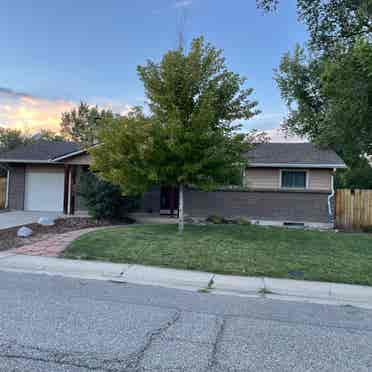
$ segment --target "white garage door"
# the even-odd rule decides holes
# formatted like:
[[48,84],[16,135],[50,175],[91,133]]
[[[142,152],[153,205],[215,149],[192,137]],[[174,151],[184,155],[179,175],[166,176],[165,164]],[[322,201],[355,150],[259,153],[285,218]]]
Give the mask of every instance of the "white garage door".
[[25,188],[25,210],[32,211],[52,211],[63,212],[64,181],[64,168],[52,167],[31,166],[26,169]]

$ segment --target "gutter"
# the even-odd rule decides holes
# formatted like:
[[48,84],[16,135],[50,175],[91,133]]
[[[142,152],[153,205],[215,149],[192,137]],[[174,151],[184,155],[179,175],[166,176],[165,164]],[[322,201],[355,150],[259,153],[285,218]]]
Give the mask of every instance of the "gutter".
[[36,160],[18,159],[1,159],[0,157],[0,163],[22,163],[39,164],[52,164],[52,159],[46,160]]

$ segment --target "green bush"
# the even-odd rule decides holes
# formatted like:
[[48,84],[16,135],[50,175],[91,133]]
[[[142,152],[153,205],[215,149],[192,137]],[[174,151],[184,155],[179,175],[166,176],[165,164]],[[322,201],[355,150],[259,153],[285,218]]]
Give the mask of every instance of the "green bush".
[[363,226],[362,229],[363,232],[366,233],[372,233],[372,226]]
[[246,225],[250,225],[251,223],[249,220],[243,217],[235,218],[230,218],[230,219],[216,215],[212,215],[208,217],[207,216],[206,222],[208,222],[214,224],[227,224]]
[[241,217],[235,220],[235,222],[236,224],[241,225],[251,225],[251,222],[247,219],[243,217]]
[[79,193],[84,200],[90,214],[97,219],[120,220],[125,219],[128,213],[134,211],[138,204],[138,199],[134,198],[124,197],[119,187],[100,179],[95,174],[88,172],[81,176]]
[[217,224],[227,224],[228,222],[229,221],[224,218],[225,217],[221,217],[216,215],[212,215],[208,217],[207,217],[206,221],[210,223]]

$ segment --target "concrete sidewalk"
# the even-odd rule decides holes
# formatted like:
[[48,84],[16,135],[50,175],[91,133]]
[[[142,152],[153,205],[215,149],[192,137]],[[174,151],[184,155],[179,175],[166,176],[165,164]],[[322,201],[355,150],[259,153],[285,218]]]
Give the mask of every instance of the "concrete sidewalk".
[[260,277],[242,277],[221,275],[210,273],[170,269],[138,265],[118,264],[105,262],[72,260],[50,257],[20,255],[9,252],[0,252],[0,270],[64,276],[85,279],[106,280],[123,283],[149,285],[211,293],[252,297],[264,297],[272,299],[340,305],[351,305],[368,309],[372,309],[372,287],[321,282],[301,281]]

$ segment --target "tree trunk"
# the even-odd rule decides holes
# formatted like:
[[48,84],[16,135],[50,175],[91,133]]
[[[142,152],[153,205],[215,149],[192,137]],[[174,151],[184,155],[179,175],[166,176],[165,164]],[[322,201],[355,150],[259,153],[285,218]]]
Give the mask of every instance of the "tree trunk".
[[183,185],[181,185],[183,184],[179,185],[179,212],[178,229],[181,234],[182,233],[184,229],[184,210]]

